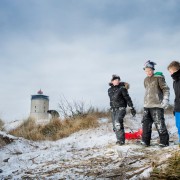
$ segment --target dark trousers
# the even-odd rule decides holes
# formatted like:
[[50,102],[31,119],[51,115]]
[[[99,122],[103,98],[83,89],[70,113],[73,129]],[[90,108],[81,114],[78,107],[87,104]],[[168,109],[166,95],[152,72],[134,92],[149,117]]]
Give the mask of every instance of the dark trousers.
[[164,109],[160,108],[144,108],[143,121],[142,120],[143,125],[143,129],[142,140],[144,142],[148,145],[150,145],[151,135],[152,131],[152,127],[153,121],[155,125],[159,135],[160,139],[160,143],[165,145],[169,145],[169,135],[166,126],[164,116]]
[[125,142],[125,133],[124,129],[123,118],[125,117],[126,113],[126,108],[122,107],[123,108],[112,109],[111,112],[112,121],[113,125],[113,129],[116,135],[117,141]]

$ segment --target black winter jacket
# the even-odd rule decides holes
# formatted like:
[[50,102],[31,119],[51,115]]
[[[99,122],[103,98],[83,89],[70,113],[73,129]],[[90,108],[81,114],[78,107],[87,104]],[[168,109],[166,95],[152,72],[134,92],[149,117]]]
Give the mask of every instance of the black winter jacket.
[[178,70],[178,71],[172,74],[172,78],[174,79],[173,86],[175,94],[174,109],[175,112],[180,112],[180,70]]
[[133,104],[131,99],[126,88],[125,87],[125,83],[121,83],[117,86],[112,86],[114,85],[110,84],[111,87],[108,89],[108,93],[110,100],[110,104],[111,108],[127,107],[128,104],[129,107],[133,107]]

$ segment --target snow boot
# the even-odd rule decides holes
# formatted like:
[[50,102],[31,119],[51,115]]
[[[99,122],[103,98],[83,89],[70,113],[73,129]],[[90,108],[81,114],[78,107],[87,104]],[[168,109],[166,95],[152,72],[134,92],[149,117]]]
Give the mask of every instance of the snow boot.
[[141,141],[140,144],[145,147],[149,147],[151,145],[146,144],[145,142]]
[[162,148],[169,146],[161,143],[158,145]]
[[120,145],[121,146],[125,144],[125,142],[123,141],[118,141],[117,140],[116,145]]

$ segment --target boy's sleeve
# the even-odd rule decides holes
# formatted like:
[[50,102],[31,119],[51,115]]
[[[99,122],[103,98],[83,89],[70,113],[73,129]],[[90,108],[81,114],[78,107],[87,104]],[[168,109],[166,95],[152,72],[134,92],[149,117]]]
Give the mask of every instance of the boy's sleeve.
[[144,81],[144,88],[146,88],[146,82],[145,84],[146,80],[145,78]]
[[167,84],[166,83],[165,78],[164,77],[160,77],[159,79],[158,77],[159,85],[160,87],[163,92],[163,99],[165,99],[169,100],[170,90]]
[[122,89],[123,98],[124,97],[127,102],[127,103],[129,107],[133,107],[133,104],[128,92],[126,88],[124,86]]

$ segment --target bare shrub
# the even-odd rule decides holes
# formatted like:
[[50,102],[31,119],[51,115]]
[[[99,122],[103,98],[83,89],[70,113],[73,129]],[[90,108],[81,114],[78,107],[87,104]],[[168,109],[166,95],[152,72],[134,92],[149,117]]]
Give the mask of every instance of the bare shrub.
[[91,108],[90,106],[86,111],[85,104],[85,103],[81,101],[79,102],[71,101],[73,102],[68,101],[64,96],[62,97],[61,97],[60,101],[58,105],[59,105],[59,110],[61,117],[66,118],[70,118],[68,117],[74,118],[78,116],[85,116],[87,113]]
[[108,110],[100,110],[97,108],[95,108],[91,105],[86,105],[85,102],[81,101],[71,101],[73,102],[68,101],[64,96],[60,99],[59,105],[58,103],[59,108],[59,112],[61,117],[64,118],[74,118],[72,119],[79,117],[86,117],[88,115],[96,115],[98,119],[99,118],[104,117],[109,117],[109,113],[110,114]]

